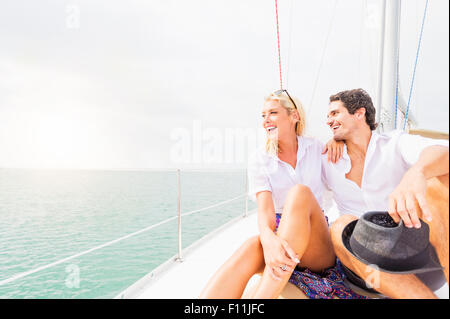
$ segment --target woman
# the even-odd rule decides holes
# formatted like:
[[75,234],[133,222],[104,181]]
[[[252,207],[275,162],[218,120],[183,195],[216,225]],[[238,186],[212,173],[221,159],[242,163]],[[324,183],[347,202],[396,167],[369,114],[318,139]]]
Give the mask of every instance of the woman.
[[[300,282],[303,275],[308,274],[309,279],[318,277],[316,284],[320,284],[319,274],[324,274],[325,270],[341,280],[336,286],[342,291],[347,288],[343,286],[329,232],[327,220],[320,205],[322,198],[321,165],[321,155],[323,148],[319,141],[302,136],[305,125],[304,112],[300,102],[291,98],[286,90],[278,90],[266,97],[262,111],[263,125],[267,134],[267,141],[265,149],[257,154],[249,163],[249,194],[256,198],[258,209],[258,224],[260,235],[247,240],[216,273],[201,293],[200,298],[241,298],[249,279],[256,273],[262,273],[262,277],[251,298],[277,298],[289,280],[297,285],[310,297],[322,296],[314,288],[310,289]],[[342,144],[330,143],[329,147],[336,147],[334,153],[341,154]],[[352,293],[349,289],[342,294],[353,297]]]

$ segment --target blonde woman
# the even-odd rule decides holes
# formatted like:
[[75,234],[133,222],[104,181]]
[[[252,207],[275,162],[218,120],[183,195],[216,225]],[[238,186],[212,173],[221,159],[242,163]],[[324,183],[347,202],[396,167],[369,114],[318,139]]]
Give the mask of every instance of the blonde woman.
[[[289,280],[298,287],[310,298],[326,298],[331,296],[320,290],[331,288],[341,294],[339,298],[346,297],[353,298],[352,292],[343,285],[341,273],[337,265],[326,218],[321,207],[322,197],[321,158],[324,147],[319,141],[303,136],[305,125],[305,117],[301,102],[293,99],[286,90],[279,90],[270,94],[265,100],[262,111],[263,126],[267,134],[267,142],[264,150],[257,153],[249,163],[249,193],[256,201],[258,209],[258,226],[260,234],[246,241],[212,277],[202,292],[200,298],[241,298],[249,279],[256,273],[262,273],[262,278],[253,293],[253,298],[277,298]],[[340,154],[343,143],[327,143],[328,148],[333,147],[333,154]],[[336,284],[320,288],[323,277]]]

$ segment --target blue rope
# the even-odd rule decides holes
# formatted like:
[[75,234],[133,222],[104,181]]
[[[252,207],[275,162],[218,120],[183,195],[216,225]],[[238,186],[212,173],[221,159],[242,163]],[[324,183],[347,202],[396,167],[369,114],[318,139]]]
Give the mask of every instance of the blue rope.
[[426,0],[426,2],[424,12],[419,40],[418,46],[416,54],[416,58],[413,73],[408,100],[407,108],[406,110],[403,128],[403,130],[405,130],[407,122],[409,111],[412,94],[415,77],[418,60],[421,44],[422,37],[423,33],[425,20],[427,11],[428,1],[429,0]]
[[399,86],[399,52],[397,52],[397,56],[396,75],[396,86],[395,105],[395,110],[394,125],[394,129],[398,128],[397,127],[397,120],[398,104]]

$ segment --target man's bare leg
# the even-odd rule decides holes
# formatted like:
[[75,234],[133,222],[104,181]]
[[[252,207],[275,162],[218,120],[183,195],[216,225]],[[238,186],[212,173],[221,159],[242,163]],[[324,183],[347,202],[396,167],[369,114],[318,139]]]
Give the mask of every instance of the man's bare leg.
[[449,282],[449,174],[437,178],[433,178],[428,181],[426,199],[432,214],[432,221],[428,223],[430,230],[430,242],[434,247],[435,249],[441,264],[444,268],[444,272],[447,282]]
[[375,290],[390,298],[401,299],[432,299],[436,297],[428,287],[413,274],[392,274],[380,271],[364,264],[353,256],[345,247],[342,242],[342,232],[346,225],[358,218],[352,215],[345,215],[338,218],[331,226],[331,236],[334,248],[337,256],[343,264],[367,282],[371,284]]
[[[349,268],[364,280],[373,281],[374,277],[379,276],[379,287],[375,287],[376,290],[389,297],[394,298],[422,298],[427,299],[436,297],[428,287],[413,274],[403,275],[397,274],[393,274],[377,271],[359,261],[350,254],[344,246],[342,242],[342,231],[346,225],[357,218],[354,216],[346,215],[340,217],[331,227],[331,235],[336,254],[343,264]],[[447,282],[449,282],[449,174],[428,180],[426,199],[432,214],[432,221],[428,223],[430,230],[430,241],[435,249],[442,266],[444,267],[444,272]]]

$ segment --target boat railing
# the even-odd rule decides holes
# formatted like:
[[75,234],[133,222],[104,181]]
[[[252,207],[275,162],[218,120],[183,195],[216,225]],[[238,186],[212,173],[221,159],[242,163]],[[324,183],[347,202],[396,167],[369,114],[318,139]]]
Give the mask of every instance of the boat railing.
[[237,200],[238,199],[245,197],[245,209],[243,215],[245,218],[248,214],[248,179],[246,173],[245,192],[242,194],[230,199],[205,207],[183,213],[181,213],[181,170],[177,169],[177,185],[178,200],[177,215],[168,218],[155,224],[153,224],[142,229],[113,240],[84,251],[45,265],[14,275],[11,277],[0,281],[0,286],[7,284],[30,275],[82,256],[120,242],[124,240],[158,227],[176,219],[178,220],[178,252],[176,261],[181,262],[183,261],[182,254],[182,232],[181,234],[182,217],[184,217],[213,208],[218,207]]

